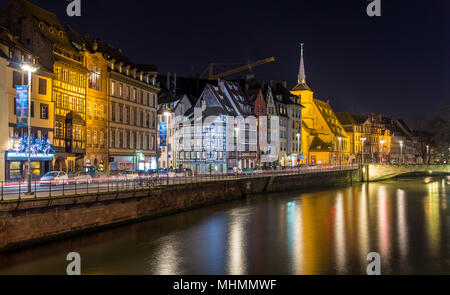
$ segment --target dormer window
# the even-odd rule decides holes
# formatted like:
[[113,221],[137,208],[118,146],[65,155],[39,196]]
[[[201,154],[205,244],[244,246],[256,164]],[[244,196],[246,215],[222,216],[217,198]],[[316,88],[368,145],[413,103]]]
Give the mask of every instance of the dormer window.
[[39,23],[39,27],[42,31],[44,28],[44,23],[42,22]]
[[63,31],[59,31],[59,34],[58,32],[59,37],[63,38],[64,36],[64,32]]

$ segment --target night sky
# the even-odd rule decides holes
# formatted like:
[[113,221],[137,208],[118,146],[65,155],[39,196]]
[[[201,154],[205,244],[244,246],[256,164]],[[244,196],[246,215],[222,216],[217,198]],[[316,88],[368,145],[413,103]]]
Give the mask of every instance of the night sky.
[[286,81],[291,88],[296,82],[299,65],[299,42],[305,42],[305,64],[308,84],[315,92],[316,99],[330,100],[335,111],[348,111],[367,114],[373,112],[396,116],[411,121],[414,116],[421,115],[427,118],[433,117],[444,103],[450,101],[450,1],[446,0],[382,0],[382,16],[370,18],[366,13],[367,0],[277,1],[144,1],[130,0],[124,1],[82,0],[82,16],[70,18],[66,15],[67,0],[33,0],[32,2],[57,14],[63,24],[69,24],[94,38],[99,38],[123,50],[136,63],[153,63],[158,65],[160,73],[176,72],[180,75],[193,76],[204,71],[210,62],[248,62],[274,56],[278,62],[264,65],[254,69],[256,79]]

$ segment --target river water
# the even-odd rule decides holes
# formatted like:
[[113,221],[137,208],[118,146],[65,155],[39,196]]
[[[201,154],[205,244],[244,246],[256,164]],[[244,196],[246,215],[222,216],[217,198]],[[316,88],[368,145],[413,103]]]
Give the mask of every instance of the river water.
[[367,266],[367,253],[378,252],[381,258],[381,274],[450,274],[450,177],[416,177],[366,184],[360,184],[342,188],[322,189],[252,196],[244,200],[240,200],[78,237],[0,255],[0,274],[65,274],[67,264],[66,255],[70,252],[80,252],[82,274],[365,274]]

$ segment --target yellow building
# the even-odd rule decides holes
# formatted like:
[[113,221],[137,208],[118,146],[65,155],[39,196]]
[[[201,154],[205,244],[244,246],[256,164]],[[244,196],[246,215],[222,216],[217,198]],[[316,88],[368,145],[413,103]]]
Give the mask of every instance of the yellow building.
[[377,163],[381,162],[385,163],[389,162],[390,156],[392,137],[392,132],[386,127],[385,118],[381,115],[376,116],[373,114],[370,116],[354,114],[347,112],[341,112],[336,114],[350,138],[350,149],[351,157],[354,162]]
[[97,51],[98,45],[95,41],[89,45],[91,50],[85,48],[83,53],[85,57],[85,67],[89,70],[88,77],[86,103],[86,114],[87,118],[86,123],[86,150],[87,154],[85,160],[86,164],[94,165],[98,170],[103,171],[108,167],[108,151],[107,142],[108,119],[107,87],[108,63],[101,53]]
[[306,82],[303,53],[303,44],[302,44],[300,64],[300,71],[297,85],[290,91],[301,98],[301,103],[304,107],[302,114],[302,149],[304,157],[303,163],[311,165],[333,165],[346,164],[350,163],[350,140],[329,103],[314,98],[314,94]]

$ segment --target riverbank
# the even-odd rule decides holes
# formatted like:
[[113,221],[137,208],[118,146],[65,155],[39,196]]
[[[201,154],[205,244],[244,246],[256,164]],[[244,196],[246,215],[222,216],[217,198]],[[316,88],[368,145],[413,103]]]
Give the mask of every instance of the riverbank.
[[242,198],[250,194],[258,193],[287,191],[306,188],[340,186],[360,181],[361,175],[359,170],[338,171],[291,175],[273,175],[233,180],[225,180],[186,184],[177,184],[143,190],[139,190],[89,194],[84,196],[42,198],[30,200],[17,200],[0,203],[0,251],[6,251],[71,236],[162,216]]

